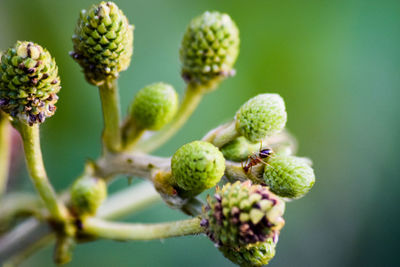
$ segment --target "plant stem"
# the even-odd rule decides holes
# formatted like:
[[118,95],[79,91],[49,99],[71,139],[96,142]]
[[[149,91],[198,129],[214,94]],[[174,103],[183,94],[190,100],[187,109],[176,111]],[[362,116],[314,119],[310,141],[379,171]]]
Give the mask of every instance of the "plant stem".
[[175,117],[172,121],[161,130],[157,132],[146,140],[139,142],[137,146],[137,150],[143,152],[150,152],[157,148],[163,144],[171,138],[183,125],[188,119],[197,107],[201,100],[205,92],[200,88],[192,86],[189,84],[186,89],[184,97]]
[[174,222],[154,224],[141,224],[115,223],[106,221],[96,218],[87,218],[83,223],[83,232],[92,235],[96,237],[125,241],[130,240],[149,240],[158,239],[203,233],[205,229],[200,226],[200,218],[196,218]]
[[240,136],[236,129],[236,123],[237,122],[233,121],[231,122],[218,127],[215,129],[210,131],[202,140],[205,141],[209,142],[213,144],[218,147],[221,147],[238,137]]
[[62,221],[66,221],[68,214],[66,207],[57,198],[57,196],[53,188],[48,179],[43,162],[41,149],[40,147],[39,126],[36,124],[29,126],[22,122],[16,122],[15,124],[22,137],[26,160],[27,167],[35,187],[51,215],[55,220]]
[[5,114],[0,111],[0,198],[6,189],[8,178],[9,173],[10,155],[10,141],[11,143],[10,134],[9,120],[8,118]]
[[103,143],[108,150],[114,152],[119,150],[121,146],[120,120],[120,106],[118,88],[117,79],[109,79],[99,86],[99,89],[102,106],[104,123],[103,137]]

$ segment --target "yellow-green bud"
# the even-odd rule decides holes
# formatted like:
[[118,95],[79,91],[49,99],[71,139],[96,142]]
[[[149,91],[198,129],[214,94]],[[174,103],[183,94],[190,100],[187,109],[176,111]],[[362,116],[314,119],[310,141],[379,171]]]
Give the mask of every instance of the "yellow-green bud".
[[260,242],[242,247],[235,248],[225,247],[219,247],[219,249],[224,255],[227,258],[237,265],[244,267],[257,267],[267,265],[271,259],[275,256],[275,252],[276,244],[273,240],[273,238],[269,238],[264,242]]
[[186,82],[195,85],[200,85],[210,90],[214,89],[219,82],[229,76],[234,74],[233,66],[237,58],[239,51],[239,32],[236,25],[229,15],[217,12],[206,12],[193,19],[190,23],[184,34],[180,50],[180,57],[182,64],[182,76]]
[[114,2],[102,2],[93,6],[88,10],[82,10],[75,29],[75,33],[72,38],[74,46],[74,50],[70,55],[82,66],[87,81],[95,85],[100,85],[108,78],[115,78],[119,76],[119,72],[126,70],[129,66],[133,50],[133,31],[134,27],[130,25],[126,17]]
[[23,122],[30,125],[44,122],[46,118],[51,117],[54,113],[56,109],[55,105],[58,99],[57,94],[61,88],[60,83],[60,79],[58,76],[58,69],[54,59],[47,50],[32,42],[23,41],[18,41],[14,46],[3,52],[0,61],[0,109]]
[[259,185],[252,185],[250,180],[242,183],[238,182],[231,184],[225,184],[221,189],[217,188],[215,195],[208,198],[208,205],[205,209],[202,222],[202,226],[206,228],[206,232],[210,239],[219,246],[236,248],[259,242],[264,242],[269,238],[277,234],[284,225],[284,221],[283,216],[285,205],[283,201],[269,191],[267,187]]
[[287,113],[286,113],[284,100],[277,94],[260,94],[247,101],[238,111],[236,114],[236,128],[238,132],[252,142],[256,142],[266,137],[282,131],[285,126],[287,118]]
[[225,170],[225,160],[221,152],[214,146],[208,142],[200,141],[195,141],[184,145],[177,150],[173,156],[171,162],[172,176],[173,174],[174,179],[178,186],[186,191],[190,192],[194,195],[214,186],[219,182],[223,175]]
[[259,151],[260,147],[260,143],[253,143],[249,142],[246,138],[242,137],[238,137],[238,138],[232,141],[225,145],[221,148],[221,151],[226,159],[231,160],[236,162],[240,162],[247,159],[249,155],[253,154],[255,152]]
[[274,193],[282,197],[293,198],[299,198],[303,196],[311,189],[315,182],[315,177],[314,172],[308,161],[306,159],[293,156],[281,155],[276,155],[278,156],[271,157],[265,167],[263,176],[266,183]]
[[134,122],[135,126],[142,129],[157,130],[161,129],[165,125],[170,122],[175,115],[178,107],[178,97],[176,92],[171,85],[159,82],[145,87],[138,92],[133,101],[130,108],[130,117]]
[[77,179],[72,186],[71,191],[71,203],[73,212],[80,216],[85,215],[95,215],[98,208],[100,206],[107,196],[107,186],[104,180],[100,178],[88,176],[84,176]]

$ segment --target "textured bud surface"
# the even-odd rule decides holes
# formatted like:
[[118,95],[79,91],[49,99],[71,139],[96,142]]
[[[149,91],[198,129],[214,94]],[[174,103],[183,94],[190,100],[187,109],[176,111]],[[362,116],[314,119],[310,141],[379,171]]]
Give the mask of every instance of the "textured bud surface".
[[135,97],[130,108],[130,113],[133,120],[134,120],[138,127],[145,129],[155,130],[159,130],[173,118],[176,113],[178,106],[178,96],[174,89],[171,85],[163,83],[155,83],[140,90]]
[[208,198],[208,205],[206,209],[203,224],[206,228],[207,234],[217,245],[222,246],[235,248],[259,242],[264,242],[269,238],[277,234],[284,225],[283,215],[285,206],[284,202],[268,190],[268,188],[260,185],[252,185],[249,180],[243,183],[237,182],[233,184],[226,184],[220,189],[217,188],[215,195]]
[[259,242],[254,244],[250,244],[246,246],[237,248],[223,247],[219,247],[219,249],[224,255],[227,258],[233,262],[241,266],[249,267],[253,267],[267,265],[271,259],[275,256],[275,252],[276,244],[273,240],[273,238],[269,238],[264,242]]
[[239,53],[239,32],[237,26],[228,15],[217,12],[206,12],[191,21],[184,35],[180,50],[180,57],[182,64],[182,75],[186,82],[196,84],[207,85],[227,77],[234,73],[233,66]]
[[54,59],[47,50],[43,48],[39,45],[31,42],[24,42],[18,41],[15,46],[3,52],[0,61],[0,109],[27,124],[32,125],[36,123],[42,123],[47,118],[53,115],[56,109],[55,105],[58,99],[57,93],[60,91],[60,80],[58,76],[58,69]]
[[71,202],[74,212],[80,215],[84,215],[85,214],[90,215],[94,215],[99,207],[105,199],[107,195],[107,185],[103,179],[88,176],[84,176],[75,181],[71,189]]
[[279,196],[291,198],[299,198],[303,196],[311,189],[315,182],[315,177],[314,172],[308,161],[306,159],[293,156],[278,155],[278,156],[270,158],[264,169],[264,180],[273,192]]
[[100,4],[94,5],[88,10],[82,10],[75,29],[75,33],[72,38],[74,46],[74,51],[70,54],[83,68],[86,78],[91,83],[97,85],[101,84],[108,77],[118,77],[119,72],[126,70],[129,66],[133,50],[133,26],[129,24],[127,19],[121,10],[112,2],[101,2]]
[[187,191],[194,191],[195,193],[199,193],[204,190],[213,187],[219,182],[225,171],[225,160],[221,152],[214,146],[208,142],[200,141],[195,141],[184,145],[177,150],[173,156],[171,162],[172,173],[178,186]]
[[240,137],[230,142],[221,148],[221,151],[226,159],[238,162],[245,160],[249,157],[248,156],[255,152],[259,151],[260,147],[260,143],[253,143],[249,142],[246,138],[242,137]]
[[236,114],[236,127],[239,133],[245,137],[251,142],[255,142],[279,132],[285,127],[287,116],[284,100],[277,94],[260,94],[247,101],[238,111]]

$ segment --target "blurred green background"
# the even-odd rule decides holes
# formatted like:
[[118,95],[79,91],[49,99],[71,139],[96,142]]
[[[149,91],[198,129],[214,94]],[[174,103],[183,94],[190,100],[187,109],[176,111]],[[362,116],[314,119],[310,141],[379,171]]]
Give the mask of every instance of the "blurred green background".
[[[250,97],[263,92],[275,92],[281,94],[286,101],[288,113],[288,128],[297,136],[300,146],[299,154],[313,158],[317,181],[313,189],[305,198],[288,204],[285,216],[287,223],[281,234],[276,257],[269,266],[398,266],[400,199],[399,159],[400,115],[400,0],[289,0],[231,1],[119,0],[116,2],[135,26],[135,50],[131,66],[120,78],[123,112],[139,88],[156,81],[163,81],[173,84],[181,94],[184,86],[179,74],[178,49],[183,32],[190,19],[206,10],[226,11],[237,23],[241,32],[241,52],[236,66],[237,75],[223,83],[219,90],[208,95],[187,124],[169,143],[157,151],[157,155],[170,155],[182,144],[200,138],[209,130],[232,116],[238,107]],[[79,67],[67,54],[72,48],[71,37],[79,11],[95,2],[91,0],[48,1],[42,0],[0,0],[0,48],[4,49],[14,44],[16,40],[31,40],[48,48],[58,63],[63,87],[56,115],[42,127],[42,145],[49,174],[58,189],[66,188],[82,170],[84,159],[96,157],[100,151],[99,141],[102,127],[101,112],[97,90],[85,82]],[[204,236],[169,239],[162,241],[121,243],[109,241],[103,241],[77,246],[71,266],[232,266]],[[160,203],[147,210],[127,219],[131,221],[150,222],[172,220],[185,217]],[[29,259],[23,266],[53,266],[50,246]],[[15,189],[32,189],[24,172]],[[111,191],[126,187],[126,179],[122,179],[111,186]]]

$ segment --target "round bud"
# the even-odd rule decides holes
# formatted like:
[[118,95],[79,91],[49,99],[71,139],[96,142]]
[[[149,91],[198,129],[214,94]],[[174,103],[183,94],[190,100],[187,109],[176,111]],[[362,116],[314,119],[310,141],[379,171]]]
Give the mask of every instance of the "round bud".
[[236,114],[236,128],[238,132],[252,142],[256,142],[266,137],[282,131],[285,126],[287,118],[287,113],[286,113],[284,100],[277,94],[261,94],[254,97],[243,104]]
[[197,85],[203,85],[211,90],[220,81],[225,78],[234,74],[233,66],[237,58],[239,50],[239,32],[236,25],[229,15],[213,11],[215,12],[206,12],[192,20],[187,28],[183,38],[180,50],[180,57],[182,64],[182,76],[187,83],[191,83]]
[[278,155],[274,157],[271,157],[265,167],[263,176],[266,183],[274,193],[282,197],[295,198],[299,198],[303,196],[311,189],[315,182],[315,177],[314,172],[308,161],[306,159],[293,156]]
[[223,175],[225,170],[225,160],[221,152],[214,146],[210,143],[202,141],[195,141],[184,145],[178,149],[172,157],[171,164],[172,174],[176,182],[179,187],[194,194],[197,194],[205,190],[214,186],[219,182]]
[[260,185],[252,185],[250,180],[242,183],[238,182],[231,184],[226,184],[220,189],[217,188],[215,195],[208,198],[208,205],[205,209],[204,219],[201,224],[205,226],[207,234],[217,245],[222,246],[235,248],[245,246],[259,242],[264,242],[269,238],[277,234],[284,225],[283,215],[285,206],[284,202],[268,190],[268,188]]
[[249,142],[246,138],[242,137],[238,137],[238,138],[232,141],[225,145],[221,148],[221,151],[226,159],[231,160],[236,162],[240,162],[247,159],[249,155],[257,151],[259,151],[260,147],[260,143],[253,143]]
[[88,10],[82,10],[75,29],[75,33],[72,38],[74,47],[74,51],[70,55],[82,66],[87,81],[95,85],[100,85],[109,77],[117,78],[120,72],[126,70],[129,66],[133,50],[133,26],[129,24],[127,18],[114,2],[102,2],[93,6]]
[[54,59],[47,50],[32,42],[18,41],[15,45],[2,53],[0,64],[0,109],[23,122],[30,125],[44,122],[46,118],[51,117],[54,113],[56,109],[55,105],[58,99],[57,94],[61,88],[60,83],[60,79],[58,76],[58,69]]
[[178,96],[174,89],[171,85],[159,82],[145,87],[137,93],[130,107],[130,116],[135,123],[136,127],[144,129],[157,130],[161,129],[165,125],[175,116],[178,106]]
[[105,199],[107,195],[107,185],[103,179],[89,176],[84,176],[77,179],[72,186],[71,191],[71,203],[73,211],[78,215],[95,215],[98,208],[102,203]]
[[235,248],[225,247],[219,247],[219,250],[223,253],[225,257],[232,261],[234,263],[244,267],[255,267],[267,265],[271,259],[275,256],[275,252],[276,244],[273,240],[273,238],[269,238],[264,242],[260,242],[242,247]]

